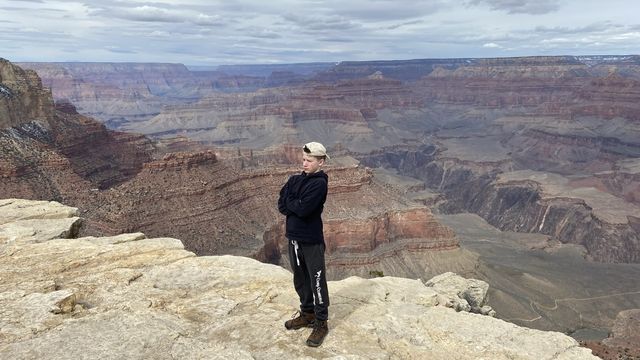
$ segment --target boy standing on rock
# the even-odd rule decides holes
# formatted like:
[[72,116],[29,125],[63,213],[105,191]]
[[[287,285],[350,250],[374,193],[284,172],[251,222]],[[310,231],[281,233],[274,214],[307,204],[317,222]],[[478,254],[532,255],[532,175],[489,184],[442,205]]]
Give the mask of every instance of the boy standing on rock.
[[292,268],[294,286],[300,300],[300,310],[298,316],[285,322],[286,329],[293,330],[305,327],[314,327],[306,342],[308,346],[316,347],[321,345],[328,332],[327,324],[329,300],[327,286],[324,255],[325,249],[323,233],[323,226],[321,216],[328,191],[328,176],[320,169],[329,157],[324,146],[317,142],[311,142],[303,145],[303,170],[301,174],[291,176],[281,190],[278,202],[278,208],[281,213],[286,216],[286,236],[288,240],[289,261]]

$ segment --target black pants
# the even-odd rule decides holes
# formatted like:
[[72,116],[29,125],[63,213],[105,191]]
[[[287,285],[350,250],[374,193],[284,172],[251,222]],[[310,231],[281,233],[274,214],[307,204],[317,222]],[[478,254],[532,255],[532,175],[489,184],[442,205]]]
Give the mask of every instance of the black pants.
[[314,312],[317,320],[327,320],[328,316],[329,296],[327,286],[324,255],[325,249],[325,244],[307,244],[289,240],[289,259],[292,269],[294,286],[300,300],[300,310],[307,313]]

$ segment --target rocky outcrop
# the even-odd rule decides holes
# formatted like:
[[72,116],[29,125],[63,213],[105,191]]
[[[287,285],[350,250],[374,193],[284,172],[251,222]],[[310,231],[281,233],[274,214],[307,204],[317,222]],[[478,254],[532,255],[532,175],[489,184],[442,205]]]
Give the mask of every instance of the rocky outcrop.
[[148,139],[142,136],[108,131],[102,124],[77,114],[73,115],[59,112],[54,114],[52,122],[44,125],[38,122],[33,122],[0,131],[0,181],[3,185],[0,193],[6,196],[12,193],[29,198],[41,198],[72,201],[92,188],[105,189],[130,178],[140,171],[144,162],[149,160],[153,148]]
[[628,359],[633,360],[640,358],[640,339],[638,335],[640,332],[640,309],[633,309],[620,312],[616,318],[609,337],[600,342],[596,341],[586,341],[582,342],[583,346],[592,349],[593,354],[604,360]]
[[[40,202],[36,204],[13,199],[0,202],[0,286],[1,322],[0,353],[2,357],[50,359],[101,358],[154,358],[158,359],[211,357],[228,358],[297,358],[302,357],[413,358],[450,359],[453,353],[460,359],[595,359],[588,349],[579,347],[576,341],[560,333],[527,329],[490,317],[460,312],[437,305],[439,297],[447,296],[417,280],[388,277],[367,280],[355,277],[329,283],[332,302],[329,324],[330,332],[321,348],[314,349],[303,346],[307,331],[286,331],[281,325],[296,308],[296,296],[291,285],[291,273],[281,268],[246,258],[227,256],[195,257],[193,253],[184,250],[179,240],[168,238],[147,238],[141,233],[98,238],[62,238],[46,235],[34,241],[7,240],[6,225],[36,217],[50,217],[46,208],[52,205],[54,214],[60,214],[59,205]],[[36,208],[37,215],[24,214],[17,220],[13,209]],[[38,233],[39,224],[32,223],[32,233]],[[68,209],[69,216],[74,216],[76,209]]]
[[4,59],[0,58],[0,130],[30,122],[35,121],[47,122],[53,113],[53,103],[50,92],[42,86],[40,79],[34,71],[26,71],[16,66]]
[[486,295],[489,288],[489,284],[483,281],[475,279],[466,279],[451,272],[447,272],[439,275],[427,281],[425,285],[431,287],[438,292],[440,296],[439,303],[452,308],[458,311],[464,311],[478,313],[485,315],[495,316],[495,311],[489,306],[485,304]]
[[603,341],[607,345],[622,348],[633,348],[635,351],[640,352],[640,309],[631,309],[619,313],[614,323],[611,336]]
[[613,171],[607,171],[596,173],[592,176],[585,177],[571,180],[571,182],[574,186],[589,187],[593,187],[612,194],[633,204],[640,205],[640,166],[640,161],[631,160],[627,162],[628,166],[625,165],[625,162],[620,163]]
[[166,154],[159,160],[148,162],[143,164],[143,168],[147,171],[152,172],[156,172],[168,170],[176,171],[187,170],[195,166],[210,164],[216,163],[217,159],[215,153],[209,150],[205,152],[174,152]]

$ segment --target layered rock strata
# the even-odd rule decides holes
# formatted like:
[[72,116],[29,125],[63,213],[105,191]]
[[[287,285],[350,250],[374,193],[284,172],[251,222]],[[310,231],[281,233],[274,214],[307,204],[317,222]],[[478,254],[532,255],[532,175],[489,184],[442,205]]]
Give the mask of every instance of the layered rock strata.
[[[561,242],[580,245],[586,248],[590,257],[598,261],[638,263],[640,234],[635,216],[640,210],[638,206],[591,187],[580,187],[560,175],[527,171],[511,171],[501,163],[485,164],[474,162],[464,162],[453,159],[441,159],[427,154],[432,150],[424,149],[419,154],[403,157],[403,163],[395,163],[401,173],[423,179],[428,186],[446,196],[447,201],[439,207],[442,211],[450,213],[467,211],[479,214],[491,224],[503,230],[540,233],[550,235]],[[373,166],[391,166],[397,155],[391,154],[387,156],[372,156],[364,162]]]
[[158,114],[167,105],[183,104],[208,95],[220,92],[254,91],[261,88],[288,85],[299,83],[310,77],[313,72],[326,69],[330,64],[308,64],[271,66],[222,66],[216,71],[204,69],[189,69],[182,64],[146,63],[90,63],[86,62],[60,63],[40,63],[31,62],[17,64],[23,68],[36,71],[47,88],[53,89],[54,101],[70,101],[77,106],[81,113],[100,120],[112,129],[121,129],[126,123],[146,120]]
[[[388,277],[368,280],[355,277],[329,283],[332,296],[329,334],[321,348],[310,348],[303,345],[307,331],[286,331],[281,325],[296,307],[296,296],[291,285],[291,274],[281,268],[246,258],[227,256],[197,257],[184,249],[180,241],[172,238],[147,238],[142,234],[123,234],[111,237],[62,238],[50,232],[35,239],[22,240],[6,230],[18,222],[22,228],[32,227],[30,233],[39,233],[40,224],[23,222],[35,218],[56,218],[65,223],[58,204],[15,200],[0,201],[0,301],[3,314],[1,322],[0,353],[2,357],[51,359],[102,358],[109,359],[132,358],[256,358],[274,359],[307,357],[410,358],[450,359],[453,353],[460,359],[595,359],[589,350],[578,346],[576,341],[560,333],[527,329],[489,317],[460,312],[437,305],[439,300],[450,296],[417,280]],[[15,217],[16,209],[35,208],[37,213]],[[74,216],[77,210],[68,208],[67,216]]]
[[[53,89],[53,96],[56,101],[71,101],[81,113],[101,120],[113,128],[117,128],[122,122],[137,121],[147,119],[160,112],[164,105],[189,100],[201,96],[202,90],[187,68],[181,64],[108,63],[19,63],[20,66],[37,72],[45,85]],[[204,89],[205,93],[212,91]]]
[[[276,203],[280,188],[295,170],[279,167],[239,171],[229,166],[226,161],[219,160],[214,152],[168,154],[163,158],[145,164],[143,170],[129,181],[98,194],[100,207],[89,207],[86,214],[88,218],[84,230],[86,234],[113,233],[136,230],[152,234],[169,234],[183,237],[186,247],[200,255],[220,254],[224,253],[255,257],[260,260],[286,266],[287,251],[283,225],[285,217],[277,212]],[[430,253],[440,253],[458,261],[448,265],[443,261],[440,265],[446,269],[463,273],[472,269],[475,263],[473,256],[460,250],[455,234],[448,228],[436,221],[429,209],[391,192],[372,181],[373,175],[369,169],[354,167],[334,167],[326,169],[329,176],[329,194],[324,214],[328,262],[333,278],[341,278],[356,273],[362,275],[373,269],[398,276],[434,274],[437,261],[420,263],[419,257],[431,258]],[[417,259],[407,263],[399,254],[406,253]]]
[[[402,159],[400,153],[392,155],[395,163],[413,163],[420,169],[404,174],[421,176],[431,187],[451,197],[443,206],[444,211],[475,211],[502,229],[542,232],[564,242],[584,244],[594,260],[618,262],[637,262],[637,216],[632,212],[626,213],[626,220],[613,222],[596,211],[592,222],[588,193],[557,194],[552,206],[548,195],[540,205],[532,196],[515,201],[513,197],[534,194],[520,182],[498,187],[492,182],[498,173],[526,169],[560,174],[570,179],[573,188],[582,188],[590,182],[600,190],[635,204],[640,184],[632,172],[620,171],[620,165],[637,158],[640,153],[640,136],[638,98],[637,58],[618,59],[561,57],[531,57],[502,59],[464,59],[460,61],[422,61],[340,64],[354,74],[319,83],[257,91],[252,93],[204,96],[194,103],[169,106],[152,119],[122,126],[128,129],[164,138],[182,134],[194,140],[215,145],[218,154],[241,160],[231,165],[237,171],[271,162],[281,164],[292,160],[289,153],[260,157],[260,152],[306,141],[310,138],[321,138],[334,154],[364,159],[376,156],[381,150],[406,145],[428,147],[425,159]],[[150,79],[170,73],[183,74],[177,67],[157,68],[140,65],[121,70],[138,72],[132,79]],[[410,84],[398,80],[393,71],[405,71],[413,66],[421,67],[419,80],[415,74]],[[564,220],[572,220],[571,226],[555,226]],[[434,162],[425,168],[414,161]],[[621,202],[621,209],[630,208]]]

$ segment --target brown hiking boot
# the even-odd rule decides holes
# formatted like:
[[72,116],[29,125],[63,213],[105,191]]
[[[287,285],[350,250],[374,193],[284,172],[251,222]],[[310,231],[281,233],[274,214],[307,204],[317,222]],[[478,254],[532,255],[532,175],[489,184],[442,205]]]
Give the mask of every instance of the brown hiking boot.
[[306,341],[307,345],[313,347],[317,347],[321,345],[329,330],[326,320],[318,320],[316,319],[313,326],[313,330],[311,334]]
[[300,315],[296,317],[289,320],[285,322],[285,328],[289,330],[294,330],[299,329],[305,327],[312,327],[314,323],[315,319],[315,314],[313,313],[298,312],[292,316]]

